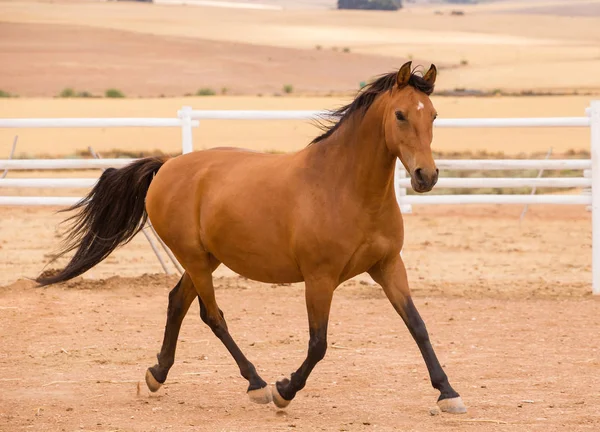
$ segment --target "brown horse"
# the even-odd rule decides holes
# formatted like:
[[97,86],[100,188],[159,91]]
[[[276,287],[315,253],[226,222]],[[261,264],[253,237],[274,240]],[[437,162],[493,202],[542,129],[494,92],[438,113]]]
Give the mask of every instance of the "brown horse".
[[[441,392],[437,403],[443,411],[457,413],[466,411],[460,396],[451,386],[434,352],[425,326],[411,298],[405,267],[399,254],[403,244],[403,222],[394,191],[394,162],[399,158],[411,176],[412,188],[418,192],[428,192],[436,184],[438,173],[431,151],[432,128],[436,113],[430,99],[437,73],[434,65],[422,76],[413,73],[410,62],[403,65],[399,71],[382,76],[362,90],[354,101],[333,113],[338,119],[308,146],[297,153],[278,155],[228,149],[214,149],[190,153],[166,160],[154,158],[141,159],[121,169],[107,169],[88,196],[68,210],[77,210],[62,253],[76,250],[74,257],[58,275],[37,279],[43,285],[67,280],[85,272],[105,258],[117,247],[130,241],[149,218],[158,234],[173,252],[185,270],[183,277],[170,293],[165,333],[157,364],[147,370],[146,381],[150,391],[158,391],[173,364],[180,325],[193,300],[199,298],[202,319],[227,348],[239,366],[241,375],[249,381],[248,393],[251,401],[285,407],[305,385],[309,374],[326,353],[328,320],[333,293],[337,285],[366,271],[381,286],[418,345],[428,369],[432,385]],[[290,379],[282,379],[272,388],[265,382],[231,337],[223,315],[216,302],[212,273],[221,263],[247,278],[268,283],[290,283],[304,281],[310,338],[307,357]]]

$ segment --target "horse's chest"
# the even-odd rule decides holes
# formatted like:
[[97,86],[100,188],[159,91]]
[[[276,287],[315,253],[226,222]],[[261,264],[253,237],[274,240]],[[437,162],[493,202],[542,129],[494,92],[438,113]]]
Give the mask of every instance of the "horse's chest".
[[341,271],[341,281],[346,280],[371,269],[376,263],[380,261],[394,249],[393,240],[382,236],[373,236],[356,245],[353,250],[349,250]]

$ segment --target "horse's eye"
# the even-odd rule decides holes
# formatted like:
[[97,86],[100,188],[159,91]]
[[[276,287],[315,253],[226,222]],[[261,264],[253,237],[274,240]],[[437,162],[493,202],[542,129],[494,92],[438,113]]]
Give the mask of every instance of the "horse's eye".
[[402,121],[406,121],[406,118],[404,114],[400,111],[396,111],[395,113],[397,120]]

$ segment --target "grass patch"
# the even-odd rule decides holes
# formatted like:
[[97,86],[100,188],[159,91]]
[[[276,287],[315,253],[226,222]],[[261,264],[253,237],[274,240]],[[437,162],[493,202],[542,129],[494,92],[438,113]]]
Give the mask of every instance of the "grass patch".
[[0,90],[0,98],[12,98],[17,97],[19,96],[15,95],[3,90]]
[[77,91],[74,89],[69,87],[62,90],[58,95],[58,97],[63,98],[91,98],[95,97],[93,94],[87,91]]
[[198,90],[197,89],[196,96],[212,96],[216,95],[216,93],[213,89],[209,88],[202,88]]
[[105,91],[105,97],[110,98],[123,98],[125,97],[124,93],[119,90],[114,88],[110,88]]
[[76,92],[75,91],[73,88],[64,88],[58,95],[58,97],[63,98],[70,98],[75,97]]

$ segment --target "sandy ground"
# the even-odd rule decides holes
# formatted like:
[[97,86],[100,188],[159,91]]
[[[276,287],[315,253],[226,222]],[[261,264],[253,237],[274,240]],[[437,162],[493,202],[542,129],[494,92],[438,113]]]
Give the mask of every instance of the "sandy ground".
[[[184,104],[197,109],[264,109],[283,110],[312,109],[317,110],[337,108],[351,98],[255,97],[194,97],[196,98],[136,99],[111,100],[107,99],[0,99],[0,118],[75,117],[174,117]],[[46,156],[72,156],[79,151],[87,152],[88,145],[101,153],[116,149],[138,151],[159,150],[172,153],[181,151],[181,131],[177,128],[138,128],[72,129],[0,129],[0,158],[8,157],[15,135],[20,136],[16,154],[21,157]],[[589,150],[589,130],[582,128],[493,129],[459,129],[437,128],[434,132],[433,149],[440,151],[473,151],[502,152],[510,154],[546,152],[551,146],[556,154],[572,149]],[[309,121],[202,121],[200,127],[193,130],[195,149],[225,146],[241,147],[264,151],[295,151],[307,145],[320,131]],[[524,117],[583,116],[592,98],[588,96],[471,98],[437,97],[432,99],[441,118],[498,117]]]
[[[594,337],[600,330],[597,299],[590,295],[591,238],[589,213],[578,207],[533,206],[522,224],[517,221],[521,207],[477,206],[462,209],[421,207],[405,219],[407,236],[404,254],[417,305],[426,322],[441,362],[471,410],[465,416],[429,415],[437,397],[427,379],[425,366],[413,341],[379,288],[356,279],[339,288],[334,300],[327,358],[317,366],[305,389],[285,411],[251,404],[244,395],[245,385],[228,353],[198,318],[198,306],[194,304],[181,332],[176,362],[166,386],[156,395],[149,395],[142,378],[146,367],[152,365],[161,342],[169,290],[177,278],[151,274],[161,271],[141,235],[78,281],[40,290],[23,278],[36,276],[56,246],[55,226],[60,219],[49,209],[0,208],[0,285],[0,331],[4,338],[0,351],[0,430],[186,431],[315,430],[339,431],[398,430],[499,430],[516,431],[597,430],[600,426],[598,386],[600,382],[599,344]],[[295,369],[305,357],[307,334],[302,285],[282,286],[253,283],[220,268],[216,273],[217,297],[235,339],[270,384]]]
[[[397,13],[311,9],[273,11],[148,4],[136,2],[35,2],[1,0],[0,5],[0,59],[3,63],[2,80],[3,90],[30,96],[56,94],[65,87],[88,86],[87,91],[120,85],[127,94],[149,96],[193,92],[198,84],[219,89],[224,85],[233,91],[254,94],[265,90],[253,90],[252,86],[272,92],[280,91],[283,84],[292,84],[300,92],[317,91],[326,92],[357,87],[359,81],[385,71],[389,65],[411,58],[426,66],[431,62],[447,68],[437,88],[444,89],[464,88],[521,90],[528,89],[572,90],[577,89],[600,90],[600,29],[594,12],[572,16],[524,13],[519,7],[500,10],[484,6],[466,9],[466,16],[451,16],[447,7],[437,16],[434,8],[407,8]],[[585,9],[591,3],[573,0],[570,6]],[[173,83],[165,83],[163,74],[157,72],[169,69]],[[533,5],[554,7],[555,1]],[[346,47],[350,53],[340,53]],[[374,61],[373,55],[383,57]]]

